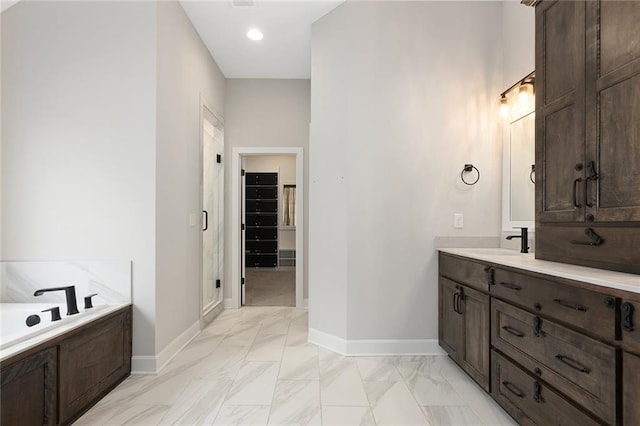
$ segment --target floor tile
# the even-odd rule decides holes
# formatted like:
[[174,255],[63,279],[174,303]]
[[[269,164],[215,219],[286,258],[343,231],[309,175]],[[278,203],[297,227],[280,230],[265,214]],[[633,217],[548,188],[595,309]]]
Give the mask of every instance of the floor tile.
[[275,391],[270,413],[269,418],[269,425],[321,425],[320,394],[320,390],[319,381],[296,380],[294,381],[278,381]]
[[401,377],[396,367],[398,363],[397,358],[389,357],[357,357],[355,358],[363,381],[381,381],[400,380]]
[[282,355],[286,339],[286,335],[257,335],[245,359],[248,361],[281,361]]
[[220,410],[213,424],[216,425],[235,425],[254,426],[267,425],[268,418],[269,416],[270,406],[249,406],[240,405],[236,406],[223,406]]
[[201,379],[191,382],[180,399],[176,401],[162,418],[161,422],[165,424],[183,424],[187,425],[200,424],[211,424],[216,417],[221,406],[232,384],[232,379],[212,380]]
[[98,404],[85,413],[82,417],[75,422],[74,425],[153,425],[160,424],[161,419],[169,409],[171,406],[161,405],[129,404],[119,404],[117,409],[102,406]]
[[365,391],[366,391],[375,420],[378,425],[424,425],[428,424],[426,419],[422,411],[402,380],[395,381],[372,381],[364,382]]
[[344,358],[339,358],[334,360],[320,361],[319,363],[321,394],[322,406],[368,406],[369,404],[360,376],[355,360]]
[[284,351],[278,379],[281,380],[319,380],[318,361],[318,348],[309,346],[311,347],[285,347]]
[[439,406],[435,407],[421,407],[429,423],[434,425],[449,426],[478,426],[482,424],[478,416],[469,407],[463,406],[448,406],[446,407]]
[[376,424],[372,413],[369,407],[342,407],[332,406],[330,407],[322,405],[322,422],[323,426],[375,426]]
[[245,363],[241,368],[229,392],[224,405],[270,405],[271,403],[278,373],[279,366],[279,362],[271,362],[251,361]]

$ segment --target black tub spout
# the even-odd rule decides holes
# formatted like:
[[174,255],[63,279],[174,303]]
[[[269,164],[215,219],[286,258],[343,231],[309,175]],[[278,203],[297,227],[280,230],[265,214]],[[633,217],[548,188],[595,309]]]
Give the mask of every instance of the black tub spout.
[[34,296],[40,296],[46,292],[61,291],[65,291],[66,300],[67,308],[67,315],[79,314],[79,311],[77,305],[75,286],[68,286],[64,287],[60,287],[40,289],[34,292]]

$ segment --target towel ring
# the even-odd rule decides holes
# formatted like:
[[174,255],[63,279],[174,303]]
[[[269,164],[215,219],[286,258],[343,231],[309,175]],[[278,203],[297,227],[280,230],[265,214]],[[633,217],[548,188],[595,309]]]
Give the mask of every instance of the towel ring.
[[[472,164],[465,164],[465,165],[461,173],[461,179],[465,184],[470,186],[474,185],[479,181],[480,177],[480,173],[478,169]],[[467,172],[472,172],[474,169],[477,173],[477,176],[475,180],[476,181],[470,182],[466,181],[464,175]]]
[[535,172],[535,164],[531,165],[531,171],[529,177],[530,181],[535,185],[535,178],[534,180]]

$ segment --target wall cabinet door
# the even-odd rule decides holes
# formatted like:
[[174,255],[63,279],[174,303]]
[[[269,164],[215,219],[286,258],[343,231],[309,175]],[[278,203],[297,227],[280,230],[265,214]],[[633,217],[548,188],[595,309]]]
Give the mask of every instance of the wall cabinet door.
[[592,216],[594,222],[623,222],[640,221],[640,113],[640,5],[638,1],[619,2],[595,1],[587,3],[586,102],[587,126],[587,185],[586,214]]
[[0,376],[0,425],[52,425],[57,424],[56,413],[56,398],[57,386],[56,363],[56,348],[49,348],[1,369]]
[[585,119],[584,110],[585,102],[584,83],[585,79],[584,58],[584,21],[585,7],[584,2],[570,1],[542,2],[536,9],[536,204],[537,220],[541,222],[562,222],[583,220],[584,214],[583,190],[585,182],[584,173],[585,151]]

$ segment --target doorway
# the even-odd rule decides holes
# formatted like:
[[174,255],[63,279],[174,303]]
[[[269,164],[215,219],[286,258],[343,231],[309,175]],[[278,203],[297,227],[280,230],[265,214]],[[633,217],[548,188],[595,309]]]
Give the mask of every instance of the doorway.
[[296,156],[255,156],[242,157],[243,183],[242,217],[244,226],[241,234],[243,246],[243,264],[241,304],[248,306],[295,306],[295,270],[296,216]]
[[[277,275],[289,276],[295,280],[295,307],[303,308],[304,245],[303,176],[303,148],[233,148],[231,159],[231,254],[231,283],[232,297],[230,302],[225,301],[225,307],[240,307],[246,299],[247,286],[252,284],[247,280],[253,278],[255,283],[264,278],[271,278],[272,282],[282,280]],[[254,245],[256,238],[245,239],[245,232],[249,231],[244,215],[247,200],[256,200],[245,196],[245,179],[248,172],[242,175],[243,169],[259,162],[263,164],[274,163],[266,157],[287,157],[294,160],[295,172],[283,176],[281,170],[275,170],[280,178],[277,182],[278,207],[276,227],[278,227],[278,243],[282,242],[274,256],[269,260],[277,259],[274,267],[255,266],[256,256],[245,259],[246,241]],[[284,222],[285,210],[283,202],[285,196],[290,207],[286,209],[289,213],[294,213],[295,219]],[[264,169],[252,173],[274,173],[274,169],[268,170]],[[295,196],[291,199],[292,187],[295,187]],[[247,259],[255,263],[246,265]],[[249,277],[245,276],[249,265]],[[260,161],[254,157],[262,157]],[[245,231],[241,228],[245,224]],[[260,185],[249,185],[253,187]]]

